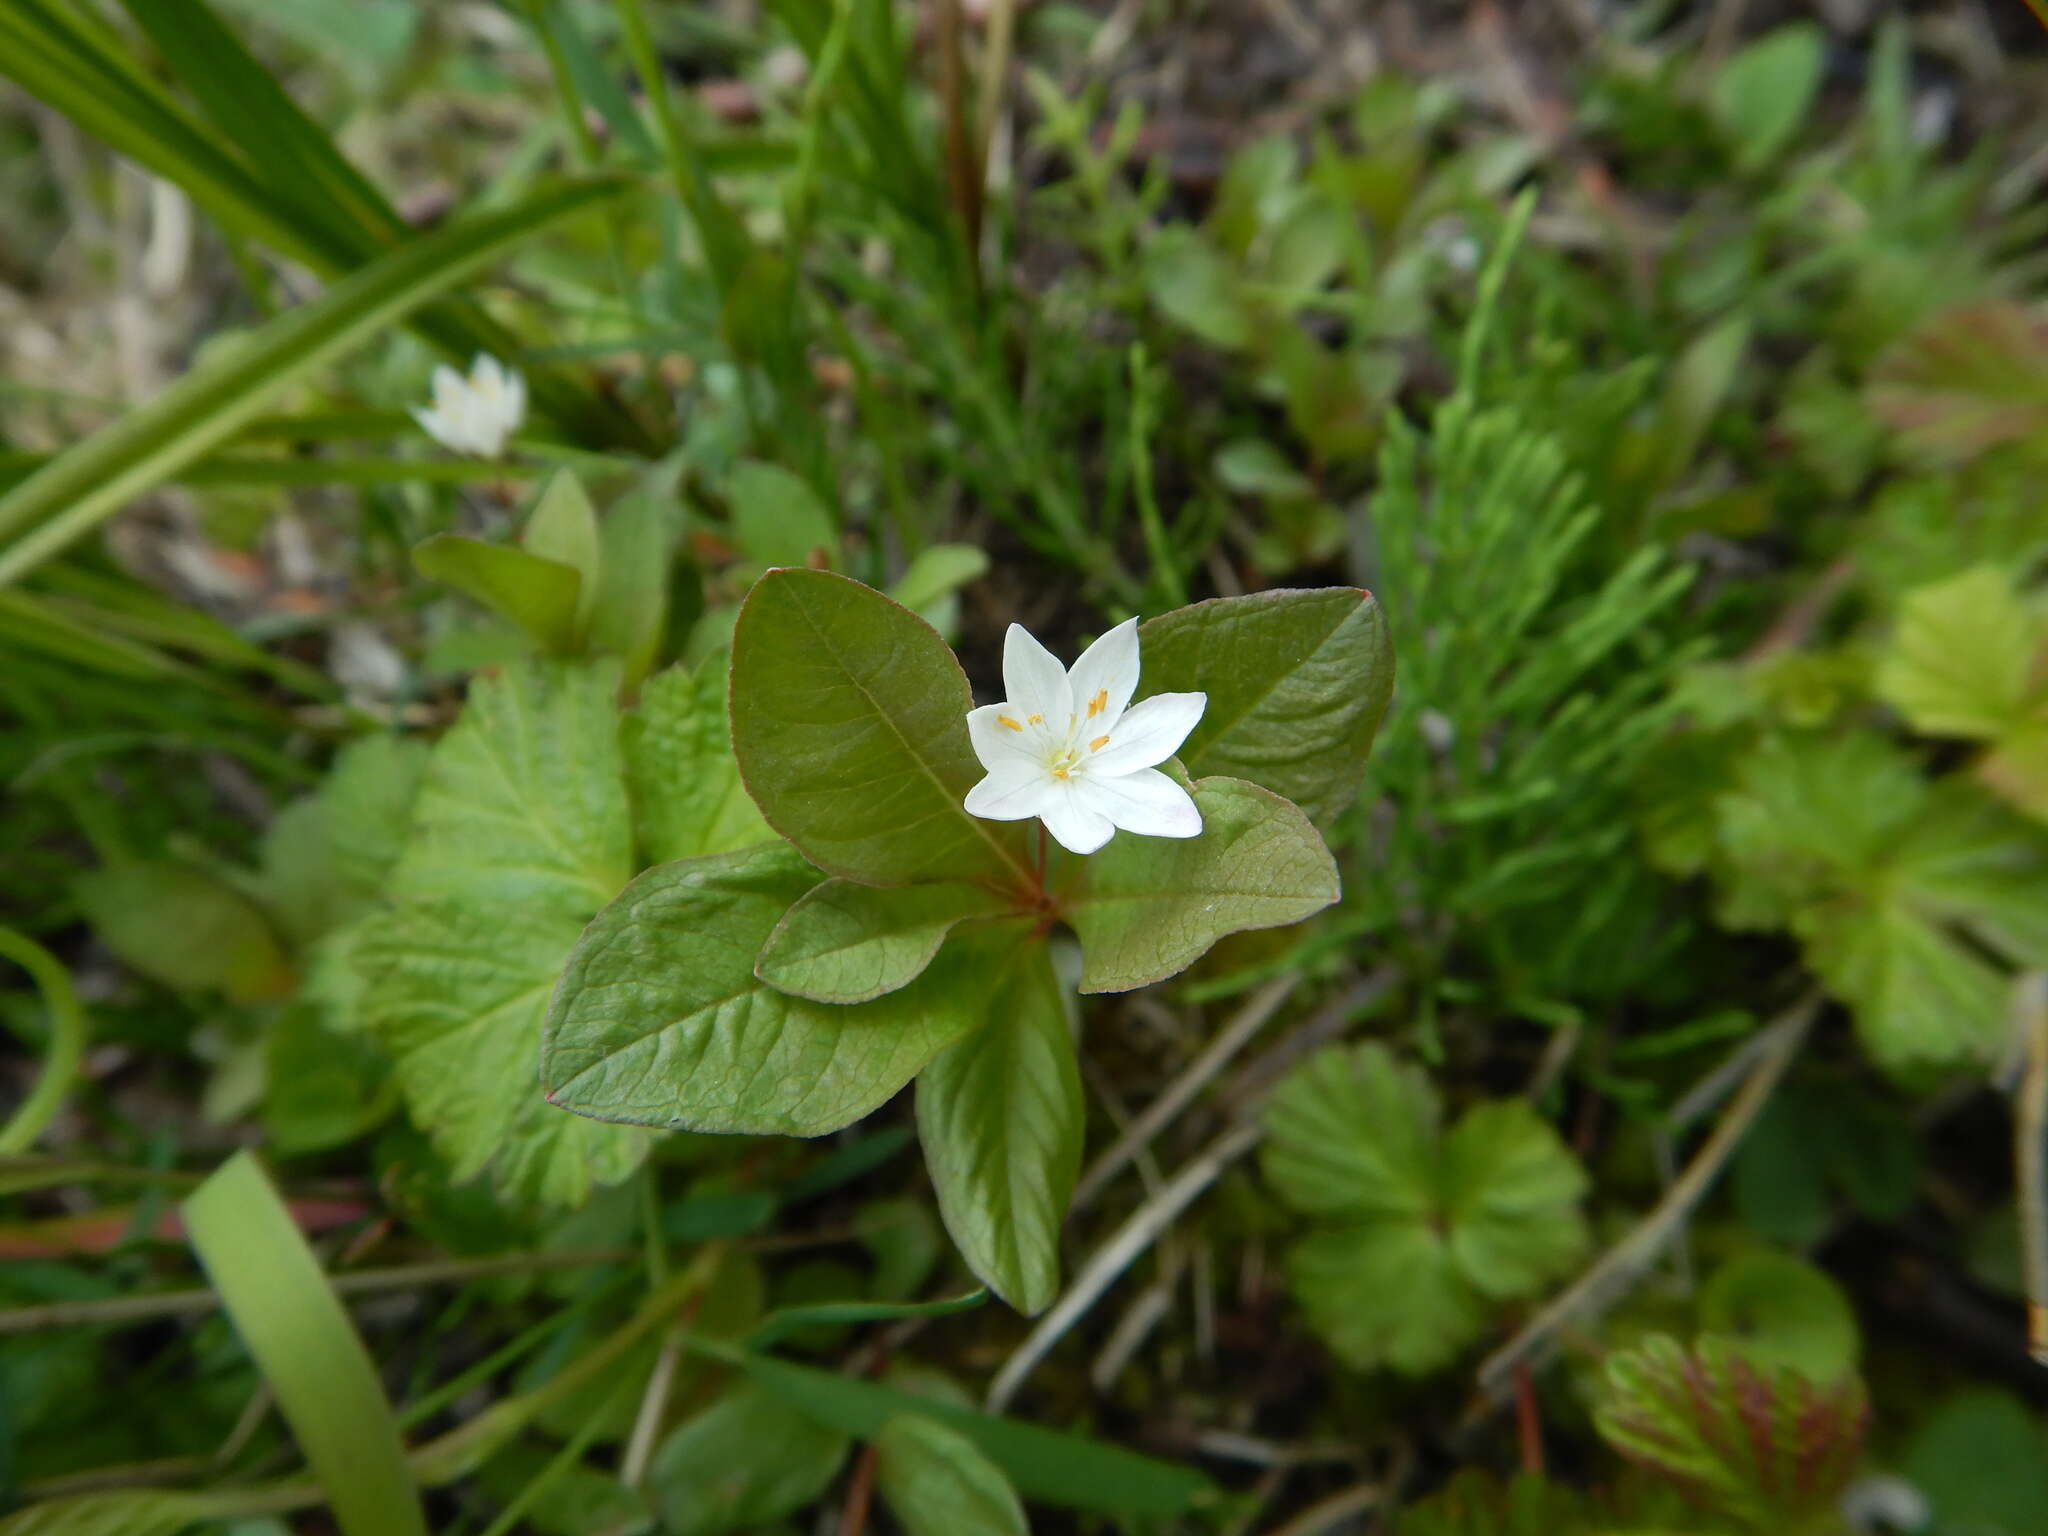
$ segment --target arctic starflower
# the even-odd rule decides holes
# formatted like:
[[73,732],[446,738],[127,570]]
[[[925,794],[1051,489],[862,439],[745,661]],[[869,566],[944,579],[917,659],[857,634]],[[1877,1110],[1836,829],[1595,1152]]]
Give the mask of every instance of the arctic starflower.
[[1104,846],[1118,829],[1141,835],[1186,838],[1202,832],[1202,816],[1185,789],[1155,766],[1173,755],[1203,715],[1205,692],[1162,693],[1130,707],[1140,674],[1136,618],[1103,634],[1068,670],[1019,624],[1008,627],[1003,659],[1006,702],[975,708],[966,716],[971,742],[987,774],[965,797],[966,810],[992,821],[1038,818],[1052,837],[1073,854],[1089,854]]
[[413,409],[413,417],[434,440],[453,451],[495,460],[502,452],[506,442],[524,418],[526,398],[523,376],[487,354],[476,356],[467,379],[447,364],[439,365],[432,374],[433,405]]

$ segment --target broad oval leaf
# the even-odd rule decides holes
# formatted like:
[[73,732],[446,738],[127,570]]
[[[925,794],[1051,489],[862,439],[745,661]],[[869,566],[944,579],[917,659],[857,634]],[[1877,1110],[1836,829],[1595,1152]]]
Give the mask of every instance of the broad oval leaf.
[[1028,1536],[1028,1525],[1016,1492],[1003,1472],[967,1436],[924,1414],[907,1414],[889,1419],[874,1442],[878,1488],[908,1536]]
[[710,1132],[815,1136],[841,1128],[878,1107],[977,1019],[983,988],[967,981],[990,963],[970,938],[940,960],[917,984],[869,1003],[843,1008],[783,995],[759,980],[752,969],[763,944],[788,907],[816,882],[816,871],[786,844],[770,842],[722,855],[678,861],[645,871],[590,923],[570,958],[549,1010],[542,1054],[541,1079],[553,1103],[591,1118]]
[[1021,832],[1013,825],[971,817],[963,803],[982,771],[967,735],[968,680],[937,631],[908,609],[859,583],[827,571],[777,569],[754,584],[733,631],[733,748],[747,789],[772,826],[823,871],[870,885],[896,885],[1004,873],[1024,884],[1029,878]]
[[770,1390],[745,1381],[711,1406],[678,1427],[661,1447],[650,1469],[650,1483],[662,1515],[662,1529],[674,1536],[732,1536],[764,1527],[795,1513],[822,1493],[835,1475],[849,1448],[846,1436],[795,1409]]
[[824,1003],[845,1004],[863,1002],[907,986],[924,972],[955,925],[967,918],[1000,915],[1011,903],[982,886],[963,882],[877,888],[833,877],[812,888],[789,909],[767,940],[757,960],[754,974],[780,991]]
[[974,1273],[1020,1311],[1037,1313],[1056,1297],[1059,1281],[1059,1237],[1083,1150],[1084,1112],[1076,1055],[1067,1020],[1067,1005],[1045,944],[1026,940],[1020,925],[1003,924],[1009,938],[1003,964],[974,979],[993,1016],[936,1057],[919,1077],[916,1102],[919,1133],[946,1227]]
[[1063,901],[1063,914],[1082,942],[1084,961],[1080,991],[1124,992],[1181,972],[1227,934],[1297,922],[1339,899],[1336,863],[1302,810],[1277,794],[1235,778],[1198,780],[1191,791],[1205,823],[1201,835],[1187,840],[1122,836],[1086,860],[1077,860],[1078,876]]
[[1326,825],[1356,800],[1371,744],[1391,698],[1395,665],[1383,610],[1372,594],[1356,587],[1275,591],[1204,601],[1157,617],[1140,628],[1145,693],[1199,690],[1208,693],[1208,708],[1179,755],[1190,774],[1245,778],[1295,802],[1319,825]]
[[778,569],[764,574],[747,596],[735,629],[731,683],[733,736],[742,778],[770,824],[824,871],[866,883],[888,885],[986,874],[1030,882],[1022,835],[1016,826],[973,818],[964,810],[964,796],[982,774],[964,722],[972,701],[964,674],[937,631],[902,606],[850,578],[814,570]]

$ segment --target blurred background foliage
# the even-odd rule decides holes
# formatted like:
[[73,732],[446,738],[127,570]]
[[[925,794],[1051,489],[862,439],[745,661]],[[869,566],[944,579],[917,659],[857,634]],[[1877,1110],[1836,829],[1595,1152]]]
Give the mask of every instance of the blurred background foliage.
[[[2048,308],[2048,36],[2023,3],[1356,6],[1333,0],[761,0],[686,7],[631,0],[12,0],[0,13],[0,785],[0,1010],[9,1029],[0,1256],[0,1531],[320,1530],[320,1437],[230,1284],[237,1329],[192,1292],[210,1268],[272,1251],[286,1300],[298,1240],[345,1283],[406,1455],[388,1495],[443,1532],[1147,1531],[1464,1533],[2048,1529],[2048,1379],[2027,1306],[2048,1307]],[[823,1142],[610,1132],[522,1095],[536,1022],[491,1000],[541,997],[585,913],[495,905],[458,858],[464,684],[537,653],[580,659],[577,700],[537,726],[530,779],[476,790],[540,809],[585,791],[634,809],[613,871],[754,834],[723,735],[723,649],[748,582],[774,564],[820,564],[889,590],[937,624],[983,681],[1012,619],[1065,650],[1123,616],[1265,587],[1363,584],[1386,605],[1401,673],[1363,795],[1336,825],[1345,901],[1303,928],[1237,937],[1176,983],[1086,1011],[1091,1160],[1068,1231],[1070,1294],[1044,1321],[941,1303],[964,1289],[897,1106]],[[486,351],[526,373],[534,410],[502,463],[448,457],[412,426],[432,365]],[[442,922],[482,990],[381,1001],[375,952]],[[181,1221],[179,1201],[234,1148],[254,1145],[276,1173],[234,1218]],[[471,1060],[413,1055],[402,1014],[437,1005],[486,1022]],[[322,1398],[345,1434],[392,1433],[374,1393]]]

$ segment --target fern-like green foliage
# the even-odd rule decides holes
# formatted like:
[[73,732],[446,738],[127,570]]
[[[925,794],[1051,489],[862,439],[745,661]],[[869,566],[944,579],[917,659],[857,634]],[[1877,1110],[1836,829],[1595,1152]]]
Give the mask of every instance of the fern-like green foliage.
[[1496,969],[1536,995],[1589,995],[1621,988],[1657,957],[1645,880],[1627,858],[1626,802],[1639,764],[1672,716],[1661,696],[1680,651],[1662,627],[1691,578],[1653,545],[1613,558],[1566,437],[1519,406],[1486,406],[1462,389],[1436,411],[1426,435],[1394,416],[1380,455],[1380,489],[1365,513],[1366,565],[1402,649],[1403,674],[1391,721],[1372,764],[1373,783],[1392,818],[1384,857],[1368,865],[1360,911],[1382,924],[1418,900],[1456,917],[1463,937],[1491,953]]
[[1634,1348],[1614,1353],[1606,1363],[1606,1396],[1595,1411],[1600,1435],[1619,1453],[1674,1484],[1705,1510],[1748,1531],[1780,1533],[1832,1511],[1858,1463],[1869,1416],[1868,1392],[1853,1372],[1819,1384],[1794,1368],[1760,1362],[1731,1341],[1706,1336],[1689,1350],[1667,1335],[1653,1335]]
[[1497,1302],[1531,1295],[1571,1268],[1585,1246],[1586,1227],[1578,1206],[1588,1181],[1576,1159],[1526,1101],[1504,1101],[1474,1107],[1446,1132],[1437,1092],[1420,1069],[1400,1064],[1384,1045],[1322,1051],[1283,1081],[1268,1108],[1264,1171],[1285,1203],[1318,1223],[1289,1256],[1289,1277],[1312,1323],[1342,1360],[1361,1369],[1384,1365],[1406,1374],[1424,1374],[1450,1361],[1481,1334]]

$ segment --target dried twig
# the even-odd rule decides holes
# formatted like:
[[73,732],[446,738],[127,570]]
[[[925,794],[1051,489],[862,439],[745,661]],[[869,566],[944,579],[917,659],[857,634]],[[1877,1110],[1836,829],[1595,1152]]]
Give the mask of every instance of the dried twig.
[[1085,1262],[1065,1292],[998,1372],[986,1396],[990,1411],[1002,1411],[1034,1367],[1073,1324],[1079,1320],[1126,1269],[1234,1161],[1255,1146],[1263,1133],[1257,1124],[1240,1124],[1225,1132],[1175,1174],[1170,1181],[1127,1219]]
[[1743,1048],[1754,1056],[1754,1065],[1709,1137],[1657,1207],[1578,1279],[1481,1364],[1476,1381],[1481,1400],[1467,1417],[1469,1423],[1511,1397],[1518,1368],[1538,1364],[1552,1352],[1564,1328],[1595,1318],[1630,1289],[1648,1271],[1708,1190],[1765,1104],[1793,1058],[1818,1008],[1818,997],[1810,994]]

